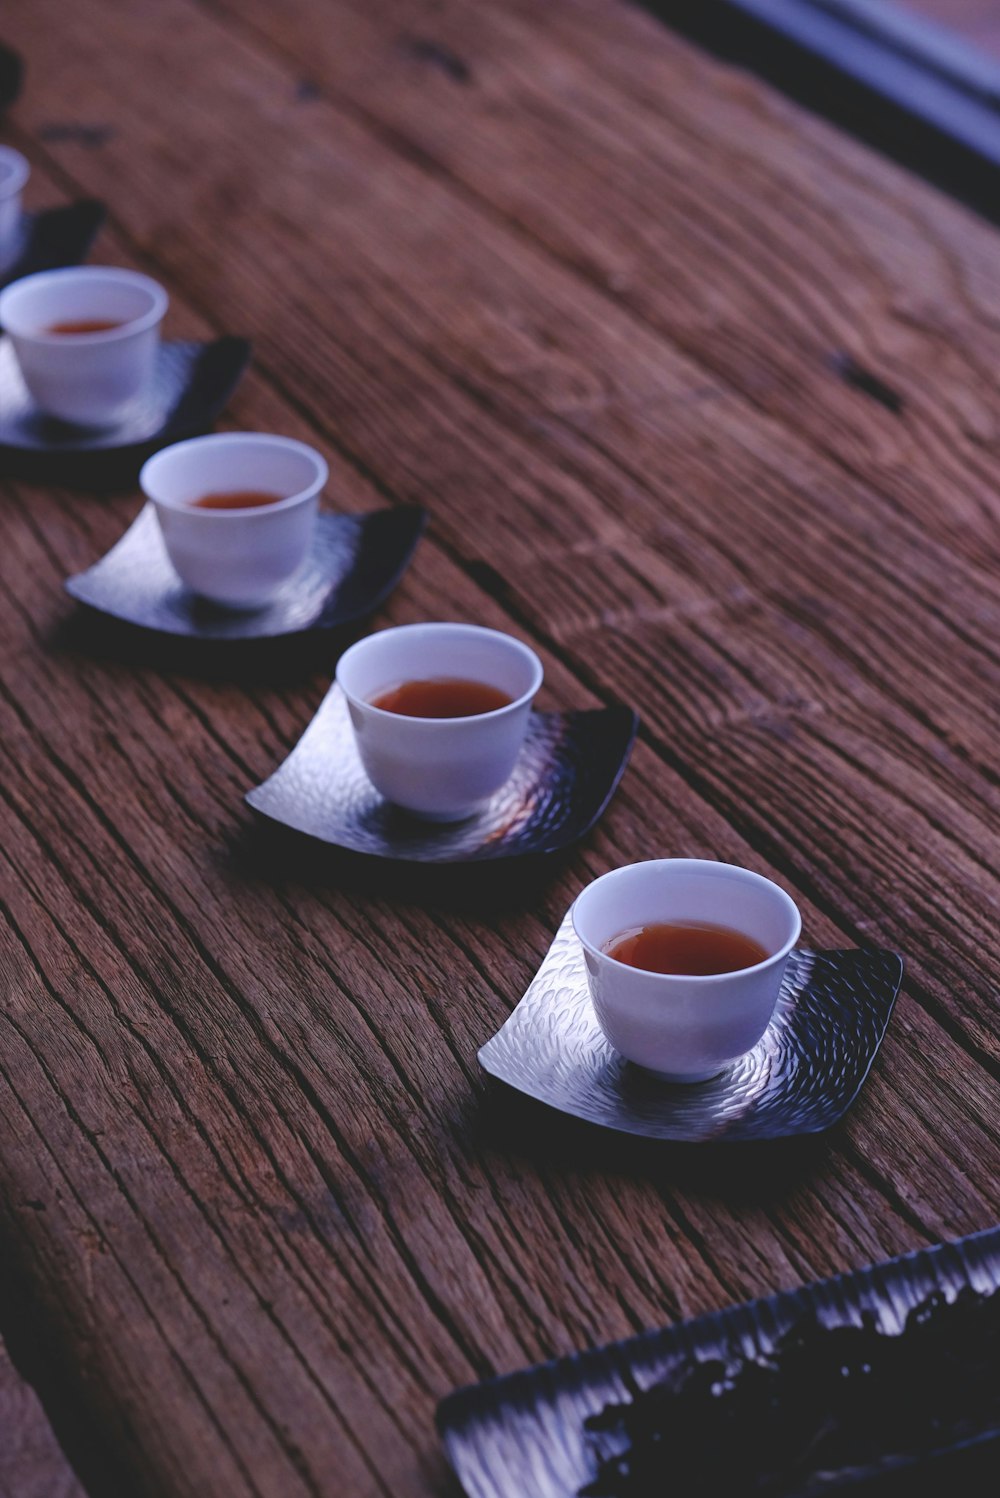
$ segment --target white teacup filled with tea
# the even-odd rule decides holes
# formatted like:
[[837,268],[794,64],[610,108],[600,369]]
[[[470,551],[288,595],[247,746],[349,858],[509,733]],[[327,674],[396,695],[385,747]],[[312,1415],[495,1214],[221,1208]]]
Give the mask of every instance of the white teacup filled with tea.
[[113,425],[127,415],[131,406],[153,382],[161,325],[168,306],[167,293],[156,281],[138,272],[110,267],[73,267],[29,275],[11,284],[0,295],[0,323],[10,338],[28,393],[42,412],[70,423],[99,427]]
[[17,260],[22,248],[23,230],[21,195],[30,174],[30,167],[26,158],[12,148],[0,145],[0,272],[9,270]]
[[316,450],[296,440],[268,434],[232,433],[193,438],[167,447],[146,461],[139,475],[140,487],[154,506],[169,559],[182,581],[194,592],[218,604],[235,609],[254,609],[268,604],[302,567],[309,552],[321,493],[329,475],[326,462]]
[[777,1001],[787,958],[799,937],[802,921],[791,896],[770,880],[742,867],[700,859],[663,859],[629,865],[598,878],[581,893],[573,907],[573,926],[584,950],[589,987],[598,1023],[612,1046],[628,1059],[672,1082],[696,1082],[710,1079],[757,1044],[770,1022]]
[[347,700],[361,760],[370,779],[382,796],[417,815],[433,820],[456,822],[472,814],[508,781],[523,745],[533,699],[541,685],[544,670],[535,652],[514,637],[484,627],[454,623],[427,623],[387,629],[359,641],[341,656],[335,677]]

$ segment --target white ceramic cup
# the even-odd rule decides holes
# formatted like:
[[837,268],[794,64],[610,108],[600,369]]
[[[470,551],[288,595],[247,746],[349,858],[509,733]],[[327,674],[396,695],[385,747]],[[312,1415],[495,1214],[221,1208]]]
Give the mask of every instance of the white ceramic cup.
[[0,145],[0,271],[5,271],[13,265],[20,254],[22,243],[22,221],[21,194],[30,174],[30,166],[25,157],[12,148]]
[[[109,267],[73,267],[39,273],[17,280],[0,293],[0,323],[10,337],[28,391],[39,408],[50,415],[78,425],[108,426],[124,418],[134,400],[152,383],[162,321],[168,305],[168,295],[156,281],[137,272]],[[122,325],[99,332],[65,335],[45,332],[52,324],[87,320],[117,320]]]
[[[193,438],[165,448],[146,461],[139,475],[140,487],[154,506],[169,559],[183,582],[196,593],[229,608],[248,609],[265,606],[300,569],[308,554],[322,490],[329,476],[326,462],[314,449],[293,439],[265,434],[231,433]],[[210,493],[242,491],[266,491],[285,496],[277,502],[252,508],[200,509],[192,502]]]
[[[472,814],[509,779],[525,737],[532,701],[542,683],[543,667],[533,650],[509,635],[482,627],[455,623],[426,623],[387,629],[359,641],[340,657],[335,678],[346,696],[362,762],[373,785],[387,799],[426,819],[454,822]],[[473,680],[498,688],[511,697],[509,705],[476,716],[431,719],[404,716],[374,707],[371,699],[408,681],[446,678]]]
[[[631,864],[598,878],[581,893],[573,907],[573,926],[584,949],[589,987],[599,1025],[612,1046],[626,1058],[672,1082],[703,1082],[754,1047],[768,1026],[775,1007],[787,959],[801,932],[799,909],[784,890],[763,876],[737,866],[699,859],[666,859]],[[619,936],[642,926],[665,922],[709,923],[730,928],[756,940],[770,955],[754,967],[720,975],[686,976],[643,971],[609,957],[605,948]]]

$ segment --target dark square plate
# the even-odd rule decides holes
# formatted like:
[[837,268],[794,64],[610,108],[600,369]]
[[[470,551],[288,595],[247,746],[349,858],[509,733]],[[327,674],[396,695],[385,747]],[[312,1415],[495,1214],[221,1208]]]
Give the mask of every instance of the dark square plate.
[[145,458],[165,445],[204,432],[212,425],[236,387],[250,355],[250,344],[242,338],[224,337],[210,343],[170,341],[161,344],[153,386],[119,425],[105,430],[78,427],[41,415],[30,399],[8,339],[0,339],[0,474],[80,488],[101,488],[132,484]]
[[[657,1410],[650,1410],[653,1430],[667,1427],[671,1403],[701,1363],[718,1363],[723,1377],[772,1359],[781,1340],[807,1324],[815,1328],[812,1351],[836,1362],[845,1345],[825,1350],[824,1341],[835,1328],[868,1326],[878,1356],[918,1306],[932,1328],[936,1296],[951,1303],[960,1294],[992,1295],[1000,1286],[1000,1227],[982,1234],[614,1344],[458,1391],[443,1401],[436,1417],[449,1457],[469,1498],[573,1498],[595,1481],[600,1463],[626,1454],[639,1421],[629,1408],[654,1385]],[[949,1378],[968,1376],[975,1365],[964,1362],[961,1336],[940,1322],[940,1377],[930,1379],[922,1392],[928,1408],[916,1436],[920,1450],[884,1449],[851,1468],[804,1475],[801,1468],[790,1481],[754,1487],[761,1475],[737,1429],[722,1434],[746,1465],[739,1482],[711,1492],[766,1492],[772,1498],[804,1498],[929,1460],[939,1479],[892,1487],[895,1494],[969,1492],[965,1484],[952,1485],[933,1459],[936,1451],[961,1453],[992,1432],[934,1425],[946,1401]],[[784,1380],[757,1391],[759,1417],[787,1414],[789,1442],[771,1438],[780,1462],[794,1436],[804,1397],[814,1393],[800,1359]],[[689,1465],[670,1466],[668,1441],[663,1477],[652,1485],[627,1488],[619,1479],[617,1491],[686,1498],[688,1492],[706,1493]],[[892,1408],[880,1412],[864,1385],[859,1402],[864,1429],[846,1432],[864,1444],[887,1439],[886,1424],[899,1412],[899,1384]],[[691,1423],[704,1417],[709,1432],[717,1382],[703,1376],[699,1395],[685,1394],[684,1418]],[[1000,1463],[993,1441],[987,1453],[993,1484],[974,1491],[993,1492]],[[855,1349],[850,1377],[865,1379],[864,1362]],[[865,1491],[886,1491],[874,1481]]]
[[344,696],[334,684],[293,752],[267,781],[247,794],[248,805],[268,818],[327,843],[364,854],[396,860],[425,863],[475,862],[555,852],[582,837],[598,820],[614,792],[627,764],[637,725],[635,713],[623,707],[584,712],[532,714],[526,742],[510,780],[478,814],[459,824],[435,825],[413,817],[384,801],[368,780],[358,754]]
[[76,265],[85,259],[105,217],[105,207],[97,200],[82,200],[66,206],[24,215],[21,227],[20,252],[16,260],[0,273],[0,289],[29,274]]
[[582,949],[567,915],[533,982],[503,1027],[479,1052],[480,1063],[488,1073],[535,1099],[589,1122],[652,1138],[691,1143],[764,1139],[825,1130],[844,1114],[861,1089],[886,1030],[901,980],[902,962],[897,955],[883,950],[796,951],[791,954],[774,1018],[755,1049],[712,1081],[694,1085],[669,1085],[650,1076],[615,1053],[600,1031],[589,995]]
[[168,558],[153,507],[148,503],[119,542],[95,566],[67,580],[66,589],[77,601],[120,621],[164,634],[204,640],[262,640],[345,625],[375,610],[397,583],[409,561],[425,523],[425,511],[413,505],[361,515],[320,514],[306,566],[267,607],[251,611],[229,611],[197,597],[182,585]]

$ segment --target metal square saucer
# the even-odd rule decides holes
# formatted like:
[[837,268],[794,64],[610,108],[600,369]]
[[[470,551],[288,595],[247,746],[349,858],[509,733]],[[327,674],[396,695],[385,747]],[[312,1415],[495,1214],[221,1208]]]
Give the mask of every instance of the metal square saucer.
[[227,610],[195,596],[181,583],[168,558],[153,506],[148,503],[118,543],[93,567],[68,579],[64,585],[73,598],[93,609],[124,622],[164,634],[203,640],[260,640],[341,626],[375,610],[396,584],[409,561],[426,521],[425,511],[413,505],[361,515],[319,514],[310,552],[303,568],[267,607],[250,611]]
[[104,205],[97,200],[85,199],[68,205],[23,215],[17,257],[0,272],[0,289],[29,274],[76,265],[85,259],[106,215]]
[[568,913],[534,980],[504,1026],[479,1052],[479,1062],[488,1073],[531,1097],[586,1121],[649,1138],[691,1143],[756,1140],[823,1131],[838,1121],[858,1095],[884,1036],[902,977],[902,958],[882,949],[796,950],[790,956],[775,1015],[758,1045],[714,1080],[694,1085],[670,1085],[640,1070],[615,1052],[600,1031],[589,996],[583,954]]
[[266,817],[329,844],[374,857],[420,863],[476,862],[555,852],[585,835],[600,817],[616,789],[628,761],[637,726],[636,714],[624,707],[569,713],[532,713],[523,751],[508,782],[479,813],[458,824],[434,824],[414,817],[384,801],[368,779],[358,755],[346,700],[335,683],[293,751],[270,779],[247,794],[248,805]]
[[26,389],[9,339],[0,339],[0,473],[77,488],[98,488],[132,484],[144,459],[163,446],[208,430],[234,391],[250,356],[250,344],[242,338],[224,337],[212,342],[166,341],[160,346],[153,385],[114,428],[91,429],[65,423],[38,412]]
[[23,80],[24,68],[23,61],[20,55],[0,42],[0,112],[14,102],[20,93]]

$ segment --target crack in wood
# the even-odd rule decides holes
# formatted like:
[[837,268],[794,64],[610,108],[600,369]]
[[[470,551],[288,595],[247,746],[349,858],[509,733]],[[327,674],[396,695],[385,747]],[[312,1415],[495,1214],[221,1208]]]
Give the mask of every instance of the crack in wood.
[[472,82],[472,74],[470,68],[453,50],[430,38],[408,34],[404,34],[399,40],[399,48],[415,59],[435,68],[453,81],[465,85]]
[[115,127],[108,125],[92,125],[70,122],[53,122],[39,127],[37,132],[40,139],[48,143],[71,143],[78,144],[90,149],[99,148],[115,138],[116,132]]
[[861,364],[847,352],[838,352],[831,357],[831,366],[840,378],[852,388],[867,396],[895,415],[901,415],[906,404],[903,396],[879,376]]

